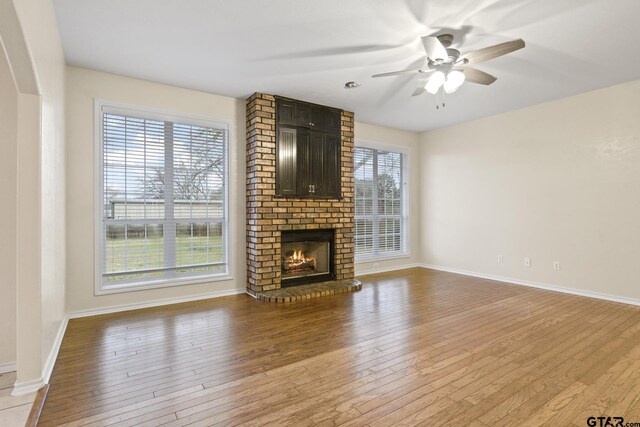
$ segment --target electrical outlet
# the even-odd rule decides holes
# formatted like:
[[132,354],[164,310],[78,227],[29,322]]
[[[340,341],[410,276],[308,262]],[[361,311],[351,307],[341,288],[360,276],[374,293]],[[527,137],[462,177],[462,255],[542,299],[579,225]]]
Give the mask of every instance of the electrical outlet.
[[525,257],[523,260],[523,265],[526,267],[531,267],[531,259],[529,257]]
[[553,270],[556,271],[560,271],[561,267],[560,269],[560,262],[556,261],[554,261],[553,264]]
[[498,255],[498,263],[503,263],[504,260],[503,255]]

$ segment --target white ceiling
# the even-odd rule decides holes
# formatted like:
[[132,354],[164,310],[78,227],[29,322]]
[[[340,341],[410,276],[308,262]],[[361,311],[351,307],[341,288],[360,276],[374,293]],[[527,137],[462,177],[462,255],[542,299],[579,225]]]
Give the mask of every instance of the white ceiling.
[[[438,128],[590,90],[640,78],[640,0],[200,0],[54,0],[66,57],[69,64],[245,99],[255,91],[281,95],[355,111],[357,121],[416,131]],[[447,107],[436,111],[434,95],[410,96],[416,85],[416,75],[371,79],[372,74],[421,66],[424,59],[420,36],[441,33],[443,29],[452,29],[462,53],[516,38],[523,38],[527,44],[526,49],[480,64],[476,67],[499,77],[492,86],[483,86],[466,83],[457,93],[447,96]],[[362,85],[356,90],[345,90],[342,85],[352,79]]]

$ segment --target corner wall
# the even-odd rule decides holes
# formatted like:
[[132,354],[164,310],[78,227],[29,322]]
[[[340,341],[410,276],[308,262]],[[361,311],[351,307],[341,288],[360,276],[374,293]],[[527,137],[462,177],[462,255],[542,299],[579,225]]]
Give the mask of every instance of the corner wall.
[[0,33],[5,45],[18,90],[17,115],[17,227],[16,260],[17,294],[17,381],[13,394],[19,394],[33,391],[47,381],[57,349],[56,342],[62,327],[65,311],[64,303],[65,283],[65,183],[64,72],[65,62],[52,2],[48,0],[9,1],[0,3],[1,24]]
[[[422,226],[421,235],[423,262],[429,265],[626,298],[640,301],[640,265],[637,261],[640,253],[640,81],[635,81],[451,127],[421,134],[420,167]],[[531,257],[531,268],[523,266],[523,257]],[[552,269],[553,261],[561,262],[560,272]],[[498,255],[503,255],[504,263],[498,263]]]
[[51,355],[65,312],[65,266],[66,262],[65,225],[65,93],[65,61],[52,2],[39,0],[23,0],[16,5],[34,63],[41,91],[40,124],[40,176],[41,188],[40,249],[41,275],[42,339],[41,362],[44,369]]

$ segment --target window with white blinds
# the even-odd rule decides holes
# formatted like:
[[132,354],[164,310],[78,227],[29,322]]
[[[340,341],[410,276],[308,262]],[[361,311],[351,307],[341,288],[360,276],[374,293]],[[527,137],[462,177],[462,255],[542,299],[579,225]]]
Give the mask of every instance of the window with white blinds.
[[227,174],[228,126],[206,122],[197,124],[187,119],[159,117],[144,113],[129,112],[102,106],[100,119],[101,131],[101,168],[102,220],[100,226],[100,290],[105,291],[144,286],[178,284],[199,278],[227,274]]
[[355,201],[355,254],[356,260],[364,260],[368,258],[380,258],[404,255],[408,253],[407,234],[408,225],[407,174],[407,154],[399,152],[387,151],[364,147],[356,147],[354,155]]

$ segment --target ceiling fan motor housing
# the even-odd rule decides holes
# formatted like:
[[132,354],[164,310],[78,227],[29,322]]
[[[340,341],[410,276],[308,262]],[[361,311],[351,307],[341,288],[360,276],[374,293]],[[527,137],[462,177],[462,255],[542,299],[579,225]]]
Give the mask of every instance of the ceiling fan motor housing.
[[447,60],[443,61],[435,61],[428,59],[427,65],[427,69],[432,70],[437,70],[445,72],[445,73],[449,71],[456,65],[458,60],[460,56],[460,51],[456,49],[450,48],[446,49],[448,56]]
[[460,51],[456,49],[452,48],[447,48],[446,50],[449,58],[448,61],[449,62],[456,62],[460,56]]
[[437,38],[440,42],[445,48],[449,48],[452,44],[454,38],[452,34],[442,34],[437,36]]

